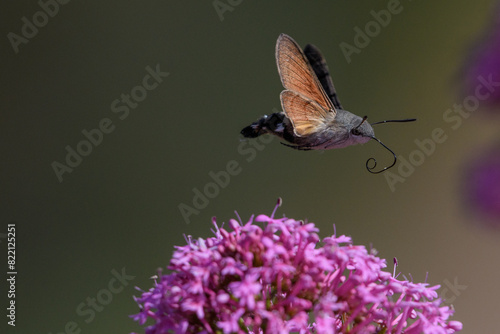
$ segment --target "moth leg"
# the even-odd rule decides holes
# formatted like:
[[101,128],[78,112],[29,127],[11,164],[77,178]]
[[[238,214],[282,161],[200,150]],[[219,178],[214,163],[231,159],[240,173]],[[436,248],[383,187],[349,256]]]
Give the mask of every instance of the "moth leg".
[[288,147],[298,150],[309,151],[307,150],[312,150],[312,148],[308,146],[291,145],[281,142],[279,143],[281,144]]

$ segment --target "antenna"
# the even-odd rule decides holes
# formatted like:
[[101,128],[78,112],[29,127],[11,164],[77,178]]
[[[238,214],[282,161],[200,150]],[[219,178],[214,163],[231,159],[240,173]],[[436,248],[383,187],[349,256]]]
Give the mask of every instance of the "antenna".
[[394,120],[386,120],[373,123],[371,123],[371,125],[375,125],[384,123],[393,122],[410,122],[418,120],[415,118],[409,118],[411,119]]
[[358,126],[357,126],[353,129],[351,130],[353,131],[357,130],[366,120],[368,117],[369,116],[364,116],[362,120]]

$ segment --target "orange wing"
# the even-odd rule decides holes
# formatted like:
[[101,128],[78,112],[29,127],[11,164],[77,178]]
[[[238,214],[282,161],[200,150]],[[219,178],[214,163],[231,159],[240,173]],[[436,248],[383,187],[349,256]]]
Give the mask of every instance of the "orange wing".
[[[335,117],[336,111],[332,103],[323,89],[313,70],[309,64],[305,55],[296,42],[289,36],[285,34],[281,34],[278,39],[276,47],[276,57],[279,74],[283,85],[286,89],[281,95],[282,106],[287,116],[292,122],[296,135],[303,136],[312,133],[314,129],[325,116],[327,111],[333,113],[332,119]],[[301,111],[300,106],[308,107]],[[309,126],[306,122],[312,122]],[[289,94],[290,91],[295,94]]]
[[291,121],[296,135],[301,136],[306,136],[318,131],[325,122],[327,115],[327,111],[315,101],[310,100],[295,92],[289,90],[281,91],[280,97],[282,106],[287,116]]

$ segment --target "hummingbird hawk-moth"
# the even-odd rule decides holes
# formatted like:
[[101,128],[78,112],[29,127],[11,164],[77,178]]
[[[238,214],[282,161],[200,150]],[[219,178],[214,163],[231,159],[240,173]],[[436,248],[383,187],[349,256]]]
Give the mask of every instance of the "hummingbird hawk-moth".
[[244,128],[241,133],[244,137],[255,138],[266,133],[275,135],[287,142],[281,144],[299,150],[323,150],[346,147],[357,144],[363,144],[372,139],[377,141],[394,155],[394,160],[392,164],[378,171],[373,171],[377,163],[373,157],[366,161],[366,167],[370,173],[380,173],[394,166],[397,159],[395,153],[375,137],[372,125],[390,122],[404,122],[415,121],[415,119],[389,120],[373,123],[366,122],[367,116],[363,118],[343,109],[339,100],[326,63],[318,48],[309,44],[302,50],[296,42],[289,36],[282,33],[277,40],[276,49],[276,58],[279,74],[285,90],[281,92],[280,97],[283,111],[263,116],[259,120]]

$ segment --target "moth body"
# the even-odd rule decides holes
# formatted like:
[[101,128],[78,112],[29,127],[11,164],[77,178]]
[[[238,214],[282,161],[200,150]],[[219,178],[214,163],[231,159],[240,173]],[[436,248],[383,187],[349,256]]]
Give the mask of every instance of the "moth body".
[[[276,60],[280,78],[285,90],[281,92],[280,98],[283,111],[264,116],[241,131],[242,136],[249,138],[255,138],[264,134],[276,135],[283,140],[282,144],[300,150],[321,150],[342,148],[357,144],[363,144],[373,139],[378,142],[394,155],[393,164],[378,171],[373,171],[377,163],[374,158],[370,158],[365,165],[370,173],[380,173],[394,166],[397,160],[395,153],[375,137],[373,127],[366,121],[367,117],[360,117],[343,109],[330,76],[327,64],[320,52],[314,45],[306,45],[303,51],[298,44],[289,36],[282,33],[277,40],[276,49]],[[374,123],[371,125],[390,122],[408,122],[416,119],[406,119],[404,120],[388,120]]]
[[[241,132],[245,138],[255,138],[264,134],[272,134],[289,143],[291,147],[303,150],[321,150],[341,148],[357,144],[363,144],[369,141],[374,134],[373,128],[366,122],[358,126],[364,119],[347,111],[339,109],[335,117],[327,113],[324,122],[319,123],[315,131],[306,136],[300,136],[295,133],[292,123],[284,112],[274,113],[270,115],[265,115],[255,122],[245,128]],[[357,131],[352,131],[357,127]]]

